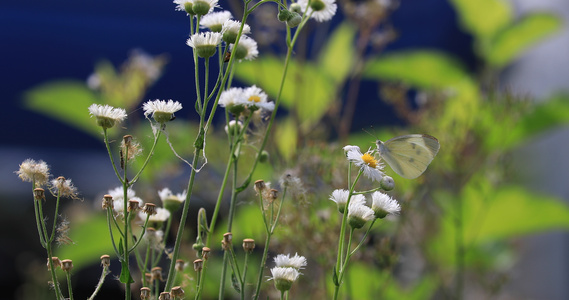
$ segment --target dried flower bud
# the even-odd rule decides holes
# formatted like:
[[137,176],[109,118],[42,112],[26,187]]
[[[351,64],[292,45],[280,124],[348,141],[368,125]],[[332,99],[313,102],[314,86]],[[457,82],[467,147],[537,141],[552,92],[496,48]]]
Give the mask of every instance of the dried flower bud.
[[113,201],[113,197],[111,195],[105,194],[107,195],[104,195],[102,204],[102,208],[105,209],[109,208],[113,209],[114,207]]
[[45,190],[41,188],[35,188],[33,194],[34,192],[34,199],[39,201],[40,200],[45,200]]
[[156,209],[156,205],[152,203],[146,203],[144,207],[143,208],[143,212],[151,216],[151,215],[155,215],[157,213]]
[[101,265],[104,267],[109,267],[110,265],[110,256],[108,255],[103,255],[100,257],[101,261]]
[[232,233],[228,232],[223,235],[222,246],[223,249],[227,251],[228,250],[229,250],[232,245]]
[[139,209],[140,203],[139,201],[135,200],[129,200],[128,203],[128,212],[133,212]]
[[255,180],[254,187],[255,191],[259,194],[263,194],[262,193],[266,187],[264,180],[257,180],[256,182]]
[[269,200],[268,198],[269,201],[273,201],[277,199],[278,197],[278,191],[275,189],[271,189],[269,192],[268,196]]
[[170,293],[166,292],[161,292],[159,298],[157,299],[162,300],[170,300],[171,298]]
[[211,249],[208,247],[203,247],[202,250],[202,256],[203,260],[208,260],[208,259],[210,255]]
[[171,297],[178,298],[182,299],[185,295],[185,293],[181,286],[175,286],[177,287],[173,287],[170,293]]
[[151,297],[151,289],[148,287],[142,287],[140,290],[140,298],[143,300],[150,299]]
[[152,274],[150,273],[145,273],[145,278],[146,282],[151,282],[152,280]]
[[175,268],[177,272],[182,272],[185,266],[185,261],[181,259],[177,259],[175,264]]
[[73,266],[72,260],[68,259],[66,259],[61,261],[61,269],[66,272],[70,272],[72,270]]
[[[61,260],[57,257],[52,257],[51,260],[54,268],[60,267],[61,265]],[[48,258],[47,260],[47,266],[49,272],[50,270],[50,263]]]
[[253,239],[248,238],[243,240],[243,248],[245,252],[249,254],[252,253],[255,247],[255,243],[254,239]]
[[162,274],[162,268],[160,267],[155,267],[151,269],[151,279],[154,280],[158,280],[163,281]]
[[195,259],[193,263],[194,265],[194,270],[197,272],[201,271],[203,268],[203,260],[201,259],[196,259],[196,261]]
[[125,146],[129,147],[130,146],[133,139],[132,135],[126,135],[123,137],[123,141],[125,145]]

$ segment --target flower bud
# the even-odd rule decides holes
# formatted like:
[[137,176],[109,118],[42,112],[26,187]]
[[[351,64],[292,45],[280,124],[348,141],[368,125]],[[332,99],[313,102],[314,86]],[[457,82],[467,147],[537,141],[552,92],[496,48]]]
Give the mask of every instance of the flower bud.
[[255,191],[259,194],[262,194],[266,187],[264,180],[257,180],[256,182],[255,180],[254,187]]
[[157,213],[156,210],[156,205],[151,203],[146,203],[144,207],[143,208],[143,212],[150,216],[153,215],[155,215]]
[[33,190],[34,195],[34,199],[39,201],[40,200],[45,200],[45,190],[41,188],[37,188]]
[[292,12],[289,18],[288,18],[286,22],[288,27],[292,28],[296,27],[301,23],[302,19],[302,18],[298,13],[294,12]]
[[177,287],[173,287],[170,293],[171,295],[171,297],[176,298],[182,299],[185,295],[185,293],[181,286],[175,286]]
[[101,265],[106,268],[110,266],[110,256],[108,255],[103,255],[100,257],[101,261]]
[[143,300],[150,299],[151,297],[151,289],[148,287],[142,287],[140,290],[140,298]]
[[262,163],[266,163],[268,161],[269,157],[269,152],[265,150],[263,150],[259,155],[259,162]]
[[388,191],[393,190],[395,186],[395,184],[393,178],[389,176],[383,176],[382,180],[380,181],[380,185],[383,190]]
[[234,120],[231,120],[228,125],[225,126],[225,130],[228,135],[231,136],[238,136],[241,131],[243,127],[243,126],[242,122]]
[[73,268],[73,264],[72,260],[68,259],[66,259],[61,261],[61,269],[66,272],[70,272]]
[[[51,260],[54,268],[60,267],[61,265],[61,260],[57,257],[52,257]],[[48,258],[47,265],[48,271],[50,271],[50,263]]]
[[291,12],[295,12],[299,14],[302,12],[302,8],[301,8],[300,4],[296,3],[292,3],[289,8]]
[[223,235],[222,246],[222,247],[225,251],[229,250],[232,245],[232,233],[228,232]]
[[208,259],[210,255],[211,249],[208,247],[203,247],[202,252],[202,256],[203,260],[208,260]]
[[203,268],[203,260],[201,259],[196,259],[195,261],[194,259],[193,266],[194,264],[194,269],[196,272],[200,272]]
[[243,240],[243,248],[246,253],[251,254],[253,251],[255,247],[255,241],[252,239],[248,238]]
[[108,195],[104,195],[102,204],[102,208],[105,209],[109,208],[113,209],[114,207],[113,198],[112,196],[107,194]]
[[280,10],[277,16],[279,21],[283,22],[287,21],[290,16],[291,16],[291,12],[285,9],[281,10]]
[[205,15],[208,13],[211,8],[209,2],[202,0],[197,0],[195,1],[194,1],[192,6],[191,9],[196,15],[200,16]]

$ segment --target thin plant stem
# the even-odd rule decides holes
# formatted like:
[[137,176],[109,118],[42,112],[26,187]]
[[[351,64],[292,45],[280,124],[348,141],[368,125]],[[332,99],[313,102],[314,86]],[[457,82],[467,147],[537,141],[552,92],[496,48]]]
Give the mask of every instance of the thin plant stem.
[[[174,247],[172,254],[172,257],[168,272],[168,278],[164,290],[169,292],[172,287],[174,280],[174,276],[173,276],[175,269],[175,264],[178,257],[184,229],[185,224],[188,214],[190,201],[195,179],[196,173],[195,168],[192,168],[191,171],[189,183],[188,182],[187,194],[182,211],[182,213],[179,224]],[[201,149],[196,148],[195,151],[193,160],[192,165],[195,166],[197,165],[199,158],[199,152]]]
[[66,274],[68,288],[69,298],[71,300],[73,300],[73,294],[71,280],[71,276],[70,271],[67,271]]
[[105,279],[109,272],[108,269],[109,268],[105,266],[104,268],[103,266],[103,270],[100,278],[93,293],[88,299],[89,300],[94,300],[96,296],[100,290],[103,284]]

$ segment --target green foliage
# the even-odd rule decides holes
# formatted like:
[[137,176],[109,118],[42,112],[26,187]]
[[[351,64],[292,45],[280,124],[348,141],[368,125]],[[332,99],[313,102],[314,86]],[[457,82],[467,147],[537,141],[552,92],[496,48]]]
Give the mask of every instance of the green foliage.
[[465,30],[473,34],[478,40],[488,40],[495,36],[498,32],[508,25],[512,21],[513,15],[512,9],[509,3],[505,0],[481,0],[477,1],[463,0],[451,0],[456,10],[459,15],[459,19],[461,24]]
[[94,103],[99,103],[97,96],[82,82],[65,80],[48,83],[35,87],[23,94],[26,107],[36,112],[44,114],[62,122],[70,126],[81,130],[94,136],[101,137],[100,127],[93,126],[94,120],[89,118],[88,107]]
[[[114,252],[112,245],[108,240],[109,234],[106,217],[103,213],[99,214],[92,214],[84,215],[80,218],[75,218],[70,222],[71,229],[69,233],[69,237],[74,243],[56,248],[56,255],[62,259],[73,259],[73,264],[75,269],[80,269],[89,265],[100,263],[100,256],[107,254],[113,256]],[[115,231],[115,236],[118,236],[118,232]]]
[[331,78],[335,84],[342,84],[344,80],[348,77],[354,65],[355,51],[353,46],[356,30],[350,23],[344,22],[332,33],[327,43],[323,48],[319,57],[319,65],[322,72]]
[[[499,241],[543,231],[560,229],[565,230],[569,229],[569,207],[554,197],[532,192],[523,187],[514,185],[500,186],[494,186],[486,179],[477,176],[470,181],[456,198],[451,194],[440,191],[436,196],[445,211],[441,220],[439,230],[435,238],[430,244],[429,252],[437,262],[450,266],[455,263],[455,256],[447,254],[456,252],[456,243],[455,238],[457,233],[455,203],[459,200],[462,204],[463,217],[462,218],[464,243],[468,252],[484,256],[489,254],[488,251],[496,249],[488,246],[493,242]],[[480,257],[471,255],[469,259],[470,263],[480,261]]]
[[538,41],[560,29],[561,25],[561,20],[556,16],[544,13],[537,13],[522,17],[518,22],[510,25],[496,35],[487,51],[487,59],[490,64],[499,67],[503,67],[528,48],[533,45]]

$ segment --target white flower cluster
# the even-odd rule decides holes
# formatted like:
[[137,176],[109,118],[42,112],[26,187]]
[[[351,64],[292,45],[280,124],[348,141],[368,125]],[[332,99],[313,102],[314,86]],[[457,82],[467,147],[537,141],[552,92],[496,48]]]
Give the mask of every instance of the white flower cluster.
[[299,269],[303,269],[307,264],[307,259],[303,256],[296,255],[290,258],[290,254],[285,255],[283,254],[279,254],[274,258],[275,266],[271,270],[272,275],[271,280],[274,280],[275,287],[280,291],[287,291],[291,288],[293,283],[298,279],[301,274]]
[[237,115],[244,107],[252,108],[254,109],[261,108],[268,111],[272,111],[274,108],[274,103],[268,101],[268,97],[266,93],[261,89],[254,85],[244,89],[242,88],[234,87],[222,92],[221,97],[220,95],[219,105],[228,109]]

